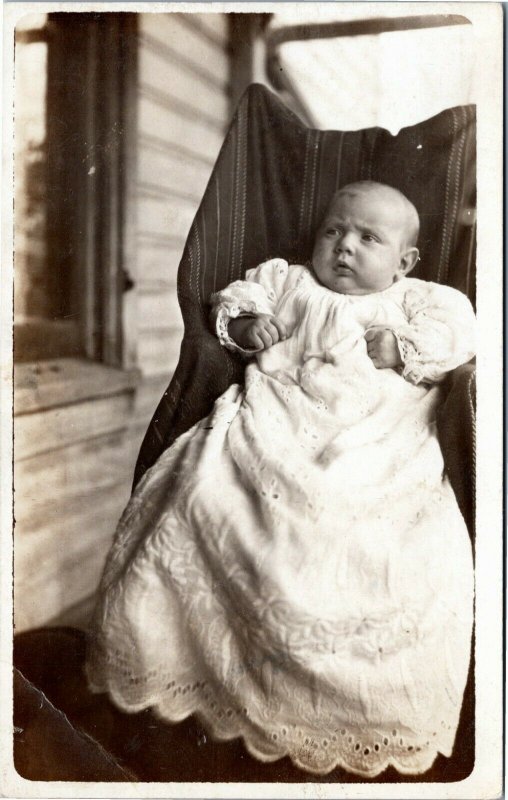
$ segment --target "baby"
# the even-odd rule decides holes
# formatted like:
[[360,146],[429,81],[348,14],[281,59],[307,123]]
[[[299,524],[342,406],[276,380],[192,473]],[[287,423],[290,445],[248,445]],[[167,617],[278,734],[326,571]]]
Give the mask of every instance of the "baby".
[[[415,207],[401,192],[389,186],[364,180],[344,187],[335,194],[316,236],[312,259],[312,270],[321,284],[332,291],[350,295],[362,295],[382,291],[411,271],[419,259],[419,252],[416,246],[419,232],[419,219]],[[260,351],[287,337],[287,329],[283,322],[274,315],[260,314],[254,317],[242,317],[232,320],[229,325],[229,333],[233,340],[246,350]],[[395,334],[387,328],[366,332],[367,352],[377,368],[395,368],[403,365]]]
[[140,482],[120,522],[103,576],[88,663],[91,688],[109,692],[119,706],[132,711],[152,706],[170,723],[195,713],[220,740],[241,737],[250,753],[265,762],[288,755],[300,768],[323,775],[338,766],[370,778],[392,765],[404,773],[423,773],[439,754],[451,755],[468,670],[472,623],[473,578],[470,539],[444,469],[434,424],[441,380],[447,372],[472,357],[474,314],[467,298],[451,288],[406,277],[417,261],[418,214],[399,191],[370,181],[348,185],[335,194],[316,237],[311,268],[272,258],[212,297],[213,317],[220,340],[228,348],[253,356],[246,368],[244,386],[232,385],[217,401],[211,413],[168,448]]

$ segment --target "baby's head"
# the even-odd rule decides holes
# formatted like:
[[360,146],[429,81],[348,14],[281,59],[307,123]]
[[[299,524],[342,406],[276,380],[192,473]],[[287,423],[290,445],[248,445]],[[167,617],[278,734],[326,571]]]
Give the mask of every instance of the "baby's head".
[[312,266],[319,281],[330,290],[345,294],[360,295],[382,291],[404,276],[415,266],[419,255],[416,246],[419,230],[419,216],[412,203],[398,190],[386,185],[370,181],[362,181],[345,186],[334,195],[316,237],[312,258]]

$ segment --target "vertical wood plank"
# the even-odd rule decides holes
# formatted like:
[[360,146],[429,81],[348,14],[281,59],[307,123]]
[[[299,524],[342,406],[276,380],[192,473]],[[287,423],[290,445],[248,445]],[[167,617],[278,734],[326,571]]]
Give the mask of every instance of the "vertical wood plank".
[[122,262],[122,279],[123,283],[121,331],[122,339],[122,366],[127,369],[137,366],[137,292],[138,270],[137,231],[137,199],[136,195],[138,178],[138,133],[137,84],[139,68],[139,18],[137,14],[123,14],[123,25],[121,42],[122,52],[122,128],[124,132],[122,174],[122,186],[121,223],[123,257]]
[[121,306],[120,281],[122,265],[120,208],[123,201],[121,182],[122,134],[120,127],[121,117],[120,107],[123,102],[120,75],[121,70],[120,23],[117,15],[112,15],[102,33],[100,55],[100,61],[102,66],[98,92],[102,111],[102,130],[103,148],[101,152],[103,159],[103,172],[101,206],[103,224],[100,237],[102,260],[97,259],[97,267],[102,270],[102,306],[101,310],[102,336],[102,361],[113,366],[119,366],[121,362],[120,310]]
[[[94,158],[85,176],[84,225],[83,258],[84,274],[79,282],[74,283],[83,292],[82,299],[80,318],[83,332],[85,355],[94,361],[99,355],[99,344],[97,334],[97,317],[98,313],[97,300],[96,251],[96,230],[98,197],[97,184],[98,179],[97,166]],[[96,103],[98,40],[97,23],[91,22],[87,28],[86,44],[85,115],[85,140],[95,151],[96,133]]]

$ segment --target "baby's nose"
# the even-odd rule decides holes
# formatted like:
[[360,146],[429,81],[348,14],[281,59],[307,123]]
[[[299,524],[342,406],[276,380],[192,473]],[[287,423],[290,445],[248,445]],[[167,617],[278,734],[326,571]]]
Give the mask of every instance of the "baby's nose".
[[350,232],[345,232],[338,241],[335,248],[336,252],[348,252],[348,253],[352,252],[354,245],[354,235]]

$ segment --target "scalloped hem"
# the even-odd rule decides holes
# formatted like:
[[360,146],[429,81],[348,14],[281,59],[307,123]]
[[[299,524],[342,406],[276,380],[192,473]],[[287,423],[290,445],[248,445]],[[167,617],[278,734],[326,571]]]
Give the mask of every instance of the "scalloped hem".
[[322,776],[339,769],[366,779],[372,779],[383,773],[387,768],[392,767],[402,775],[421,775],[429,770],[440,753],[446,757],[451,757],[452,747],[437,747],[424,751],[416,763],[410,763],[393,754],[388,754],[369,768],[353,763],[343,753],[335,752],[319,763],[312,763],[311,759],[302,758],[301,750],[311,750],[312,740],[306,737],[303,743],[291,742],[274,744],[272,752],[257,745],[251,732],[240,727],[242,719],[231,720],[230,730],[225,729],[201,703],[190,706],[180,713],[172,713],[166,710],[161,702],[151,698],[139,703],[128,703],[116,689],[100,687],[89,679],[89,689],[93,694],[107,693],[116,706],[125,713],[134,714],[149,708],[164,724],[177,724],[194,715],[206,729],[211,739],[217,742],[224,742],[240,739],[249,755],[262,763],[273,763],[288,756],[295,767],[307,773]]

